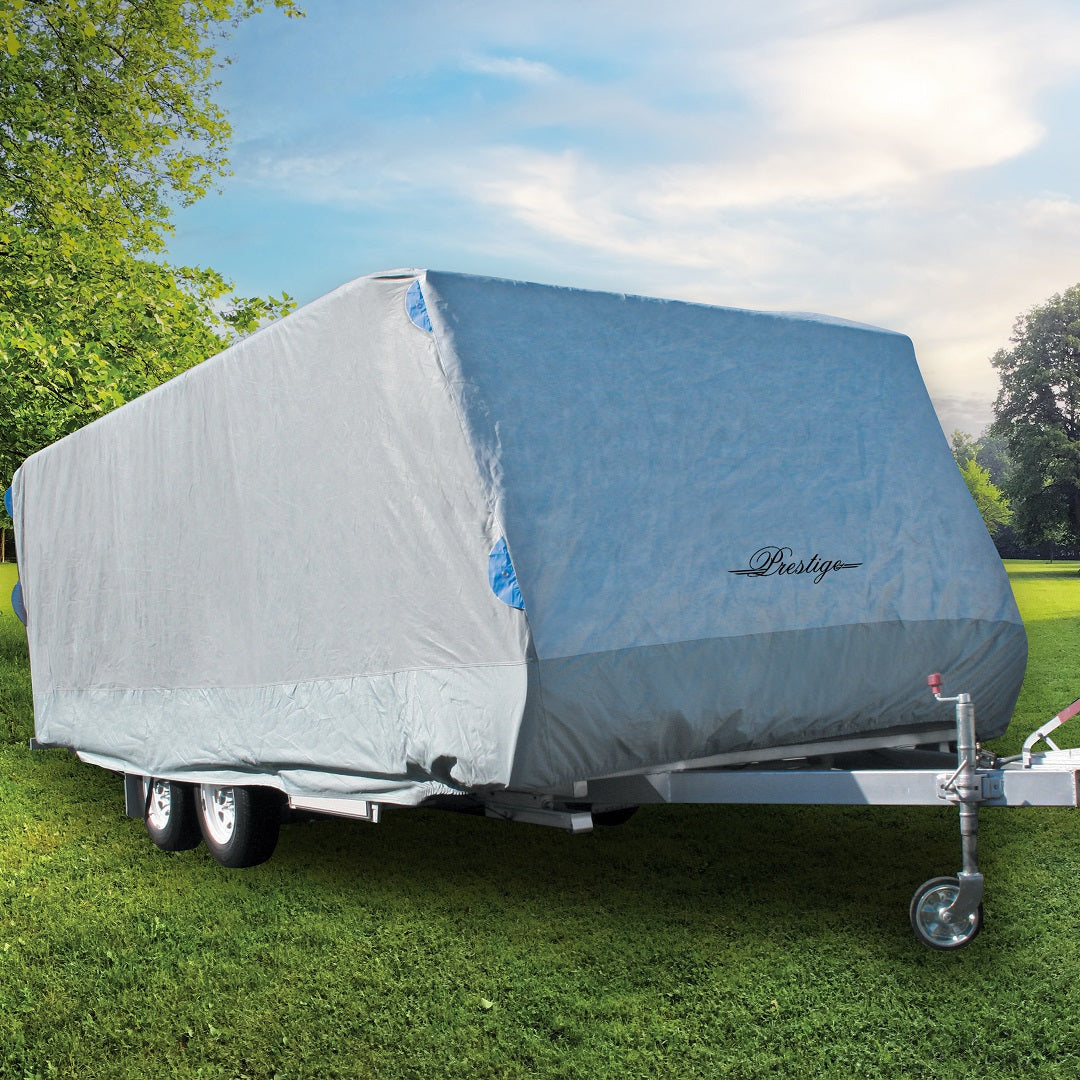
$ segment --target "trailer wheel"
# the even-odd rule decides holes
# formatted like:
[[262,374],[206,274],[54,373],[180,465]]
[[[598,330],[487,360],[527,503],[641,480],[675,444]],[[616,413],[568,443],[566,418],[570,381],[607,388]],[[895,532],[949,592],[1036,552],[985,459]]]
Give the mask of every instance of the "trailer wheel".
[[938,950],[952,950],[962,948],[971,942],[981,930],[983,914],[982,905],[969,918],[958,923],[946,921],[943,915],[959,894],[960,883],[956,877],[937,877],[927,881],[916,891],[911,902],[909,914],[912,926],[918,939],[930,948]]
[[214,859],[226,867],[241,868],[257,865],[269,859],[276,846],[282,814],[280,796],[273,788],[200,784],[196,801],[198,822],[206,845]]
[[195,810],[194,794],[191,785],[158,778],[149,778],[144,814],[144,820],[148,834],[155,845],[162,850],[171,852],[189,850],[197,846],[201,840],[201,834]]

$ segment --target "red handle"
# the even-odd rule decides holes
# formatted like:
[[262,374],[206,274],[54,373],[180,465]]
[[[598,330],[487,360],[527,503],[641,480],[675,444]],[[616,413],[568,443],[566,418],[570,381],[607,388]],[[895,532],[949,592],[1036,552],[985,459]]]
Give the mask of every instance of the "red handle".
[[940,694],[942,685],[942,677],[940,673],[935,673],[928,676],[927,681],[932,693],[936,695]]
[[1063,723],[1080,713],[1080,698],[1069,706],[1057,714],[1055,719]]

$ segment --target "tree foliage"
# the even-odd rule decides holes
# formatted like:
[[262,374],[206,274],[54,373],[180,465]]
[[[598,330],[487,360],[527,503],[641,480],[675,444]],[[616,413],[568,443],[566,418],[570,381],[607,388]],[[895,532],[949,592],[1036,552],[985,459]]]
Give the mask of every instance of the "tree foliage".
[[[0,6],[0,85],[3,89],[3,114],[0,118],[0,203],[32,231],[81,226],[122,239],[130,249],[160,250],[174,200],[187,204],[201,197],[226,169],[225,151],[231,132],[224,112],[214,103],[215,42],[230,24],[262,9],[252,0],[5,0]],[[297,15],[293,0],[274,0],[275,6]]]
[[1012,337],[1012,348],[999,350],[992,359],[1001,381],[992,431],[1007,439],[1012,466],[1005,482],[1005,490],[1014,512],[1014,525],[1021,538],[1030,543],[1049,539],[1059,543],[1080,541],[1080,285],[1076,285],[1017,319]]
[[1011,467],[1011,462],[1007,439],[990,431],[985,431],[976,441],[976,459],[980,465],[988,471],[992,483],[1000,489],[1004,488],[1005,479]]
[[958,466],[962,468],[964,463],[977,457],[979,444],[977,439],[965,432],[958,430],[954,430],[950,439],[950,443],[953,455]]
[[1012,514],[1003,494],[992,482],[988,471],[977,462],[975,458],[971,458],[960,467],[961,473],[991,535],[996,534],[1011,521]]
[[233,335],[253,330],[259,321],[284,305],[257,299],[235,302],[221,313],[215,304],[228,290],[228,284],[213,271],[178,268],[131,256],[121,245],[87,235],[33,232],[12,224],[0,230],[0,466],[11,471],[29,454],[218,351]]
[[1010,523],[1013,514],[1003,493],[993,481],[989,469],[982,464],[980,459],[987,448],[992,457],[1000,457],[1000,448],[992,437],[986,436],[978,440],[965,432],[954,431],[950,441],[954,457],[962,476],[991,536],[998,534],[1003,527]]
[[[0,0],[0,468],[7,476],[27,454],[214,353],[236,335],[291,307],[290,299],[233,298],[230,284],[212,269],[173,267],[159,258],[169,234],[171,208],[198,200],[227,169],[225,154],[230,132],[226,117],[213,100],[217,42],[237,20],[262,10],[251,0]],[[298,14],[292,0],[273,0],[289,14]]]

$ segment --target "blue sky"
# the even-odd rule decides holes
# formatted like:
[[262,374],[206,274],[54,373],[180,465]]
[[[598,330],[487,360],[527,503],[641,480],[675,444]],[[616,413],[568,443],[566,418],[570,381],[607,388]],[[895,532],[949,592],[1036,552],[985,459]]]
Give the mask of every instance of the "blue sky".
[[1074,134],[1080,99],[1080,6],[1062,0],[956,2],[904,0],[683,0],[677,5],[639,2],[430,0],[308,0],[303,21],[270,12],[243,23],[228,43],[219,97],[233,121],[232,174],[216,194],[177,214],[170,259],[217,268],[246,295],[287,292],[304,303],[361,274],[396,267],[429,267],[750,308],[815,311],[901,330],[911,336],[943,426],[977,432],[990,420],[996,381],[988,356],[1006,344],[1016,315],[1080,280],[1080,146]]

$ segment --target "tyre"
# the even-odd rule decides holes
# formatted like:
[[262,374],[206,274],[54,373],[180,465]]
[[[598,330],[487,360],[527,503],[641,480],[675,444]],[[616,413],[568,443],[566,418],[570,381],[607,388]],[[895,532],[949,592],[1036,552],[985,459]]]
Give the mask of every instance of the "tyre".
[[276,846],[282,815],[282,801],[279,793],[272,788],[203,784],[197,788],[196,814],[204,842],[214,859],[227,868],[241,868],[255,866],[270,858]]
[[189,850],[197,846],[202,838],[195,810],[194,794],[191,785],[158,778],[149,778],[144,813],[144,820],[148,834],[155,845],[162,850],[171,852]]
[[981,930],[983,913],[981,903],[975,912],[966,919],[956,922],[949,920],[946,912],[959,894],[960,884],[956,877],[938,877],[925,882],[915,893],[911,902],[909,914],[912,926],[919,940],[932,949],[941,950],[952,950],[961,948],[970,943]]

